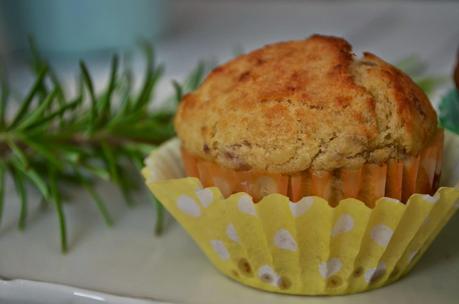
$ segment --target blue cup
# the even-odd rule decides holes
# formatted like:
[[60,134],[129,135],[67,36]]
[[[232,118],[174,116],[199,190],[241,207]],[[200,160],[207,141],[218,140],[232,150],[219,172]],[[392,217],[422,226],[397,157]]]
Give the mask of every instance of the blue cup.
[[41,0],[37,1],[29,0],[2,0],[2,18],[4,22],[4,32],[13,49],[22,49],[26,48],[28,34],[32,34],[41,50],[46,53],[81,53],[104,50],[123,49],[133,46],[139,39],[156,40],[166,29],[169,10],[166,0]]

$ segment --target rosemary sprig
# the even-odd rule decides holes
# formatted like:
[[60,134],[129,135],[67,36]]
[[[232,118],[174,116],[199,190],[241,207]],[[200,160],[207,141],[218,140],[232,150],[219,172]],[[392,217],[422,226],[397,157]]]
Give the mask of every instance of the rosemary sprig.
[[[6,115],[8,105],[11,105],[10,94],[11,88],[5,77],[1,77],[0,90],[0,225],[4,208],[5,180],[6,173],[11,175],[19,197],[20,207],[18,226],[21,230],[26,228],[28,205],[27,184],[35,187],[46,201],[55,209],[60,232],[61,251],[66,252],[68,248],[67,226],[61,184],[66,181],[71,181],[87,191],[92,198],[104,221],[109,226],[114,223],[110,213],[110,205],[106,203],[96,189],[94,182],[101,178],[114,182],[129,206],[133,204],[132,195],[133,187],[129,175],[122,172],[135,168],[140,169],[146,154],[160,144],[175,135],[172,120],[178,103],[182,96],[199,85],[207,71],[207,66],[201,62],[182,84],[173,81],[175,93],[168,103],[152,111],[155,89],[164,71],[164,66],[155,62],[153,47],[145,43],[143,48],[146,56],[145,74],[140,90],[133,91],[133,74],[128,63],[121,63],[117,55],[112,57],[108,81],[104,89],[100,92],[96,92],[90,68],[81,60],[77,86],[77,97],[69,98],[52,67],[42,58],[31,39],[32,60],[31,69],[37,77],[11,118]],[[153,197],[152,201],[157,210],[156,214],[155,234],[163,231],[164,209]]]

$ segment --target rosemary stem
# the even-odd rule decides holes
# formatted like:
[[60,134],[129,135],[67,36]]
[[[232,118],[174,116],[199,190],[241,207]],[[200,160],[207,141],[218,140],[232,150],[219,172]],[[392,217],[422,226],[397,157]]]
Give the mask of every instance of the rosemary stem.
[[155,231],[155,235],[159,235],[162,234],[164,223],[164,208],[160,202],[155,198],[154,201],[156,212],[156,218]]
[[[114,136],[106,132],[97,132],[92,135],[76,133],[70,135],[62,134],[56,134],[48,139],[50,145],[65,145],[85,147],[99,147],[103,143],[107,143],[108,146],[116,148],[131,144],[142,144],[155,145],[159,143],[158,141],[143,140],[135,138],[121,137]],[[4,158],[11,153],[11,145],[14,145],[24,150],[28,149],[29,143],[24,142],[22,134],[17,132],[0,132],[0,157]]]

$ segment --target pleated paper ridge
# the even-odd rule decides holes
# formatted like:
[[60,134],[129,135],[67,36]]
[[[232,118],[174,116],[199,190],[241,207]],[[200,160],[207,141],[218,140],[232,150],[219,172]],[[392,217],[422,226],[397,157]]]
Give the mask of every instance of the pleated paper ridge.
[[405,205],[394,199],[380,198],[373,210],[357,199],[344,199],[335,207],[331,207],[326,200],[318,197],[306,197],[293,204],[287,197],[279,194],[270,194],[255,204],[247,193],[236,193],[225,199],[217,187],[203,188],[199,179],[190,177],[184,179],[178,140],[171,140],[154,152],[147,159],[143,173],[151,191],[192,237],[210,260],[221,272],[243,284],[269,291],[294,294],[315,295],[329,295],[354,293],[382,286],[398,279],[413,267],[445,224],[458,208],[459,188],[441,187],[434,196],[414,194]]
[[403,160],[392,160],[379,164],[368,163],[352,168],[340,168],[332,170],[316,170],[312,168],[291,174],[276,173],[254,170],[240,170],[223,167],[211,160],[206,160],[190,153],[182,146],[181,151],[186,176],[198,177],[205,187],[217,186],[225,196],[239,192],[245,192],[251,195],[256,203],[267,195],[273,193],[278,193],[288,196],[292,201],[296,201],[305,196],[318,196],[328,200],[330,205],[336,206],[341,199],[350,197],[358,199],[373,207],[375,202],[382,197],[389,197],[405,202],[413,193],[426,193],[431,194],[437,190],[441,169],[444,134],[443,129],[438,129],[432,141],[416,155],[408,157]]

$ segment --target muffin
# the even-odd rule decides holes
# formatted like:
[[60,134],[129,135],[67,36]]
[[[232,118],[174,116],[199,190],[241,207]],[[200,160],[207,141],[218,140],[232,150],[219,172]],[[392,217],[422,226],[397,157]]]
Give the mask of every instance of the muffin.
[[271,193],[285,194],[293,201],[313,195],[325,198],[334,206],[342,199],[352,197],[372,206],[377,199],[384,196],[405,201],[414,193],[433,193],[438,186],[443,134],[437,127],[436,114],[426,95],[406,74],[371,53],[364,53],[362,58],[355,57],[349,44],[343,38],[315,35],[305,40],[275,43],[236,58],[214,69],[198,89],[184,96],[175,119],[175,127],[182,144],[182,155],[187,175],[199,178],[204,186],[217,186],[225,196],[239,192],[247,192],[257,201]]
[[[442,157],[443,131],[437,128],[436,115],[424,93],[402,72],[374,55],[365,52],[360,60],[352,54],[350,44],[339,38],[315,35],[308,39],[273,44],[237,58],[215,69],[197,90],[183,97],[175,119],[178,137],[167,142],[150,154],[142,171],[147,184],[156,197],[196,242],[214,266],[227,276],[243,284],[267,291],[300,295],[333,295],[354,293],[377,288],[397,280],[413,267],[458,208],[459,187],[438,187]],[[459,163],[459,137],[446,133],[446,167]],[[458,184],[453,177],[446,183]]]

